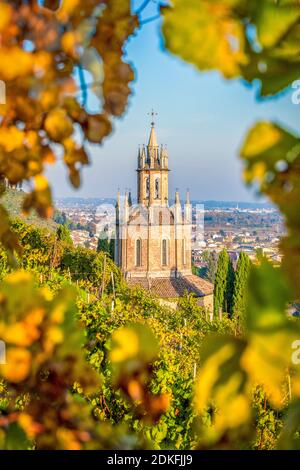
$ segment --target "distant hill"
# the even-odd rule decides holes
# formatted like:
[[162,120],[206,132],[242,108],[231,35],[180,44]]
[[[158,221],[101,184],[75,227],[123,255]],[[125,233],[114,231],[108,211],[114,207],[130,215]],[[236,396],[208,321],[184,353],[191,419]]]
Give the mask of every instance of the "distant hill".
[[[192,200],[192,205],[203,204],[206,210],[219,209],[234,209],[238,207],[240,209],[272,209],[276,207],[267,201],[257,202],[229,201],[197,200]],[[72,197],[63,197],[61,198],[57,198],[55,202],[56,202],[58,206],[67,206],[93,206],[95,207],[102,204],[111,204],[115,205],[117,199],[113,198],[94,198]],[[174,202],[171,198],[170,202],[171,206]],[[133,202],[136,203],[136,199],[133,198]],[[182,203],[184,203],[184,199],[182,199]]]
[[22,215],[22,206],[25,195],[23,191],[8,188],[0,199],[0,201],[9,213],[12,218],[18,217],[27,223],[41,228],[47,228],[54,231],[57,227],[57,224],[51,219],[42,219],[33,211],[27,216]]
[[253,209],[251,210],[260,209],[274,209],[275,206],[268,202],[249,202],[227,201],[217,201],[209,200],[205,201],[195,200],[191,202],[194,204],[204,204],[205,210],[216,209],[237,209],[235,208],[244,209]]

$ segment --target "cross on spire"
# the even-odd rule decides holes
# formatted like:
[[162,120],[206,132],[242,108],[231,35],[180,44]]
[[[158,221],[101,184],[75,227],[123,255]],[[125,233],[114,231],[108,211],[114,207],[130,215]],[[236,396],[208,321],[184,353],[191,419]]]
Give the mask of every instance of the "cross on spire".
[[150,114],[149,112],[148,115],[151,115],[152,119],[151,126],[154,127],[155,125],[155,116],[156,116],[159,114],[157,113],[152,109]]

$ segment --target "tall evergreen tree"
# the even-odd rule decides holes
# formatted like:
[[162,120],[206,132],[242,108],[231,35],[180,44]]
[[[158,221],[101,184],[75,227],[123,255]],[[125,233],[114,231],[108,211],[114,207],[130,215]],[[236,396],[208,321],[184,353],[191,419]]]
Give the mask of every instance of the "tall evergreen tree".
[[101,235],[100,236],[98,239],[97,252],[105,252],[109,254],[110,254],[110,242],[107,236]]
[[232,313],[232,303],[234,280],[234,271],[230,257],[227,251],[224,249],[220,254],[218,260],[218,264],[215,278],[214,295],[214,313],[217,317],[220,308],[224,312],[228,313]]
[[213,283],[215,282],[216,273],[217,269],[218,261],[217,255],[215,251],[209,253],[207,264],[207,268],[206,275],[205,274],[206,279]]
[[108,228],[107,225],[101,233],[98,239],[97,252],[104,252],[108,254],[112,258],[110,259],[114,259],[114,246],[115,248],[114,240],[108,238]]
[[115,257],[115,239],[113,238],[112,237],[110,241],[109,252],[110,256],[113,261]]
[[241,317],[244,315],[245,309],[245,300],[246,288],[249,274],[251,265],[251,262],[249,256],[243,252],[241,252],[239,257],[235,274],[234,288],[233,295],[233,301],[232,312],[234,316]]

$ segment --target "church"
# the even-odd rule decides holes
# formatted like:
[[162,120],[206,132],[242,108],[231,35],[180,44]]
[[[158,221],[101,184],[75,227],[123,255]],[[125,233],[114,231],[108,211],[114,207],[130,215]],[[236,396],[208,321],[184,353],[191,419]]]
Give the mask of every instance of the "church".
[[155,127],[154,119],[152,119],[150,134],[148,145],[139,148],[137,166],[137,204],[132,204],[131,195],[126,192],[124,199],[118,194],[116,206],[116,228],[115,261],[120,268],[129,286],[139,286],[159,297],[163,303],[176,308],[179,297],[183,296],[186,292],[193,293],[197,299],[198,304],[212,311],[213,305],[213,285],[204,279],[192,274],[192,250],[191,246],[192,232],[192,208],[188,191],[186,195],[184,207],[182,207],[178,190],[175,194],[175,201],[173,205],[169,206],[169,159],[167,149],[158,144]]

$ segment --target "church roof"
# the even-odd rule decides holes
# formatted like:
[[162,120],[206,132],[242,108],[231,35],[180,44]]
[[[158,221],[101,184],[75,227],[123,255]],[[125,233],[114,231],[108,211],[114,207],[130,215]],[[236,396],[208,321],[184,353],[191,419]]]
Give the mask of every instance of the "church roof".
[[134,287],[139,286],[156,295],[160,298],[171,299],[182,297],[186,292],[193,293],[198,297],[202,297],[213,294],[213,284],[195,275],[189,275],[176,278],[161,278],[132,277],[127,279],[127,282],[130,287]]

